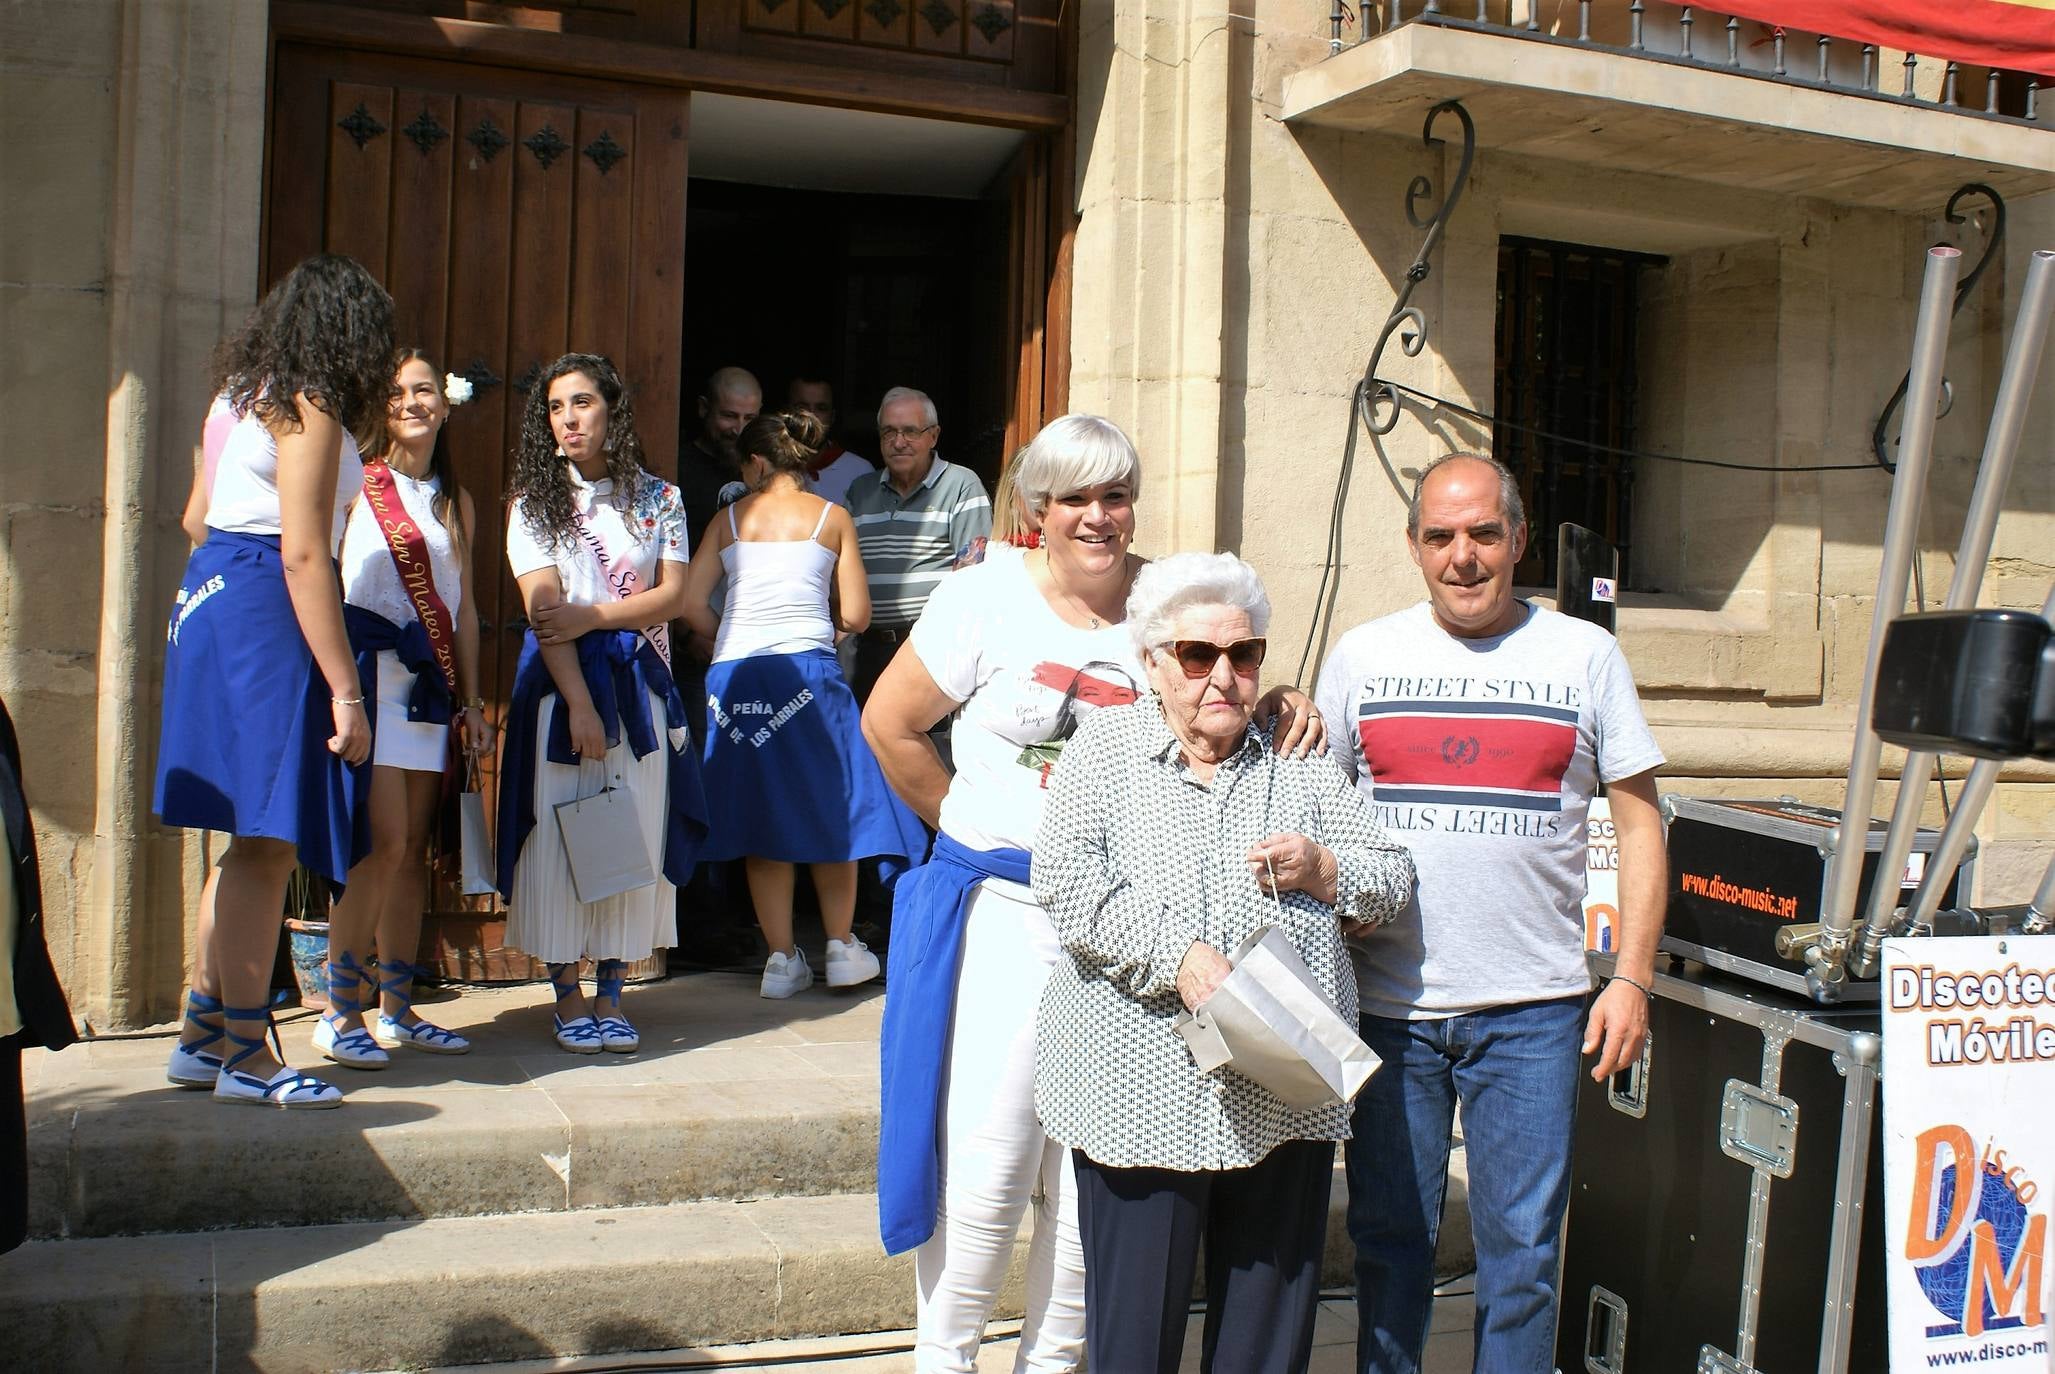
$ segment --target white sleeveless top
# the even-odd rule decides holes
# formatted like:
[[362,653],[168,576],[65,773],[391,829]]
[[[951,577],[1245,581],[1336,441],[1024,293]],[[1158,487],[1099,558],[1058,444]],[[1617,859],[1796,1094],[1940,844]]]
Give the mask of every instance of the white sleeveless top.
[[[215,468],[206,519],[207,526],[227,532],[279,536],[282,530],[277,482],[278,449],[274,436],[253,413],[240,416],[227,436]],[[354,438],[343,432],[330,540],[331,555],[340,549],[350,502],[362,485],[362,463]]]
[[829,585],[837,560],[836,552],[817,542],[832,505],[824,501],[813,533],[804,540],[742,541],[736,529],[733,504],[726,509],[734,541],[720,551],[728,581],[724,615],[717,636],[713,659],[722,662],[758,654],[803,652],[814,649],[834,650],[834,629],[829,613]]
[[[341,551],[341,576],[345,603],[376,613],[401,627],[418,618],[413,602],[404,589],[375,513],[360,494],[350,513]],[[425,536],[436,593],[454,618],[460,609],[462,592],[462,573],[452,532],[436,517],[432,503],[440,485],[433,476],[418,480],[394,469],[390,471],[401,504]],[[450,516],[457,519],[458,509],[453,502]]]

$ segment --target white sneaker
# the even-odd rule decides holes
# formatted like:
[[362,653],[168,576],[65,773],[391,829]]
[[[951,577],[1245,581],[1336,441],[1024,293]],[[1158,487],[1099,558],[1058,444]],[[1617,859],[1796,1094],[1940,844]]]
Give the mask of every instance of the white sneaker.
[[880,962],[861,940],[853,934],[847,942],[829,939],[826,946],[826,982],[831,989],[856,986],[876,978],[881,970]]
[[795,949],[792,955],[773,952],[767,961],[760,984],[760,996],[773,999],[788,998],[810,987],[815,978],[802,950]]

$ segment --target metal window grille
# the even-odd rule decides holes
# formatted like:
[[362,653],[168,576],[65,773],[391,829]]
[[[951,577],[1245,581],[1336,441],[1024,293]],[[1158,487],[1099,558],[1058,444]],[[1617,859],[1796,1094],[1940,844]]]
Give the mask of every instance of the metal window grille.
[[1659,257],[1562,242],[1506,237],[1500,239],[1497,300],[1494,454],[1517,476],[1530,523],[1529,545],[1515,575],[1525,585],[1552,585],[1556,576],[1556,528],[1567,520],[1598,531],[1621,548],[1623,578],[1631,568],[1630,521],[1633,474],[1630,461],[1617,451],[1633,447],[1636,433],[1638,285],[1641,271],[1666,261]]

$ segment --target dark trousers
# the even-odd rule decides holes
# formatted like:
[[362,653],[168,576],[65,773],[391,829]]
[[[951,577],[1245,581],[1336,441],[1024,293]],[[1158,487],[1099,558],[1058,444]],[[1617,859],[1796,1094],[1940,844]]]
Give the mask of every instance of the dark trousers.
[[1200,1243],[1204,1242],[1207,1307],[1200,1369],[1228,1374],[1303,1374],[1310,1362],[1334,1154],[1332,1141],[1288,1141],[1251,1168],[1214,1172],[1108,1168],[1073,1150],[1081,1237],[1086,1263],[1086,1337],[1088,1364],[1094,1374],[1175,1374],[1180,1363]]
[[910,627],[867,629],[856,636],[851,688],[860,706],[866,703],[875,684],[908,636]]
[[27,1233],[27,1167],[26,1124],[21,1065],[23,1034],[0,1037],[0,1254],[21,1245]]

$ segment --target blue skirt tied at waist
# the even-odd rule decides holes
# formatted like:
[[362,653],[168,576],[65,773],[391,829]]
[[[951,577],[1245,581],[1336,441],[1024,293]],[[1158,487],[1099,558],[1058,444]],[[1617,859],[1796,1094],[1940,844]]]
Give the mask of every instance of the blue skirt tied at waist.
[[881,1040],[881,1107],[878,1172],[880,1235],[887,1254],[897,1254],[925,1242],[935,1231],[939,1196],[939,1128],[946,1063],[969,903],[978,885],[989,877],[1027,884],[1031,857],[1024,849],[976,850],[938,834],[929,861],[903,875],[896,885]]
[[330,687],[313,658],[287,591],[278,535],[213,530],[189,558],[167,629],[161,723],[153,808],[165,824],[292,842],[299,862],[339,891],[351,866],[368,851],[368,827],[356,803],[369,781],[370,764],[346,765],[327,746],[335,731]]
[[[691,743],[686,708],[670,668],[643,635],[633,630],[592,630],[576,642],[580,669],[611,750],[625,740],[638,760],[659,748],[665,748],[669,791],[662,870],[665,878],[678,887],[688,882],[709,826],[698,755]],[[525,633],[507,718],[499,784],[497,882],[502,897],[511,900],[515,867],[522,847],[535,825],[534,776],[540,760],[575,767],[580,762],[569,741],[569,713],[558,701],[547,741],[538,740],[537,720],[542,699],[561,695],[531,630]],[[661,733],[648,706],[652,693],[663,703],[665,721]]]
[[393,650],[400,664],[416,676],[408,704],[409,722],[446,725],[453,719],[455,702],[423,624],[418,620],[409,620],[404,627],[369,609],[344,603],[345,625],[364,690],[365,708],[375,732],[377,721],[377,656],[380,651]]

